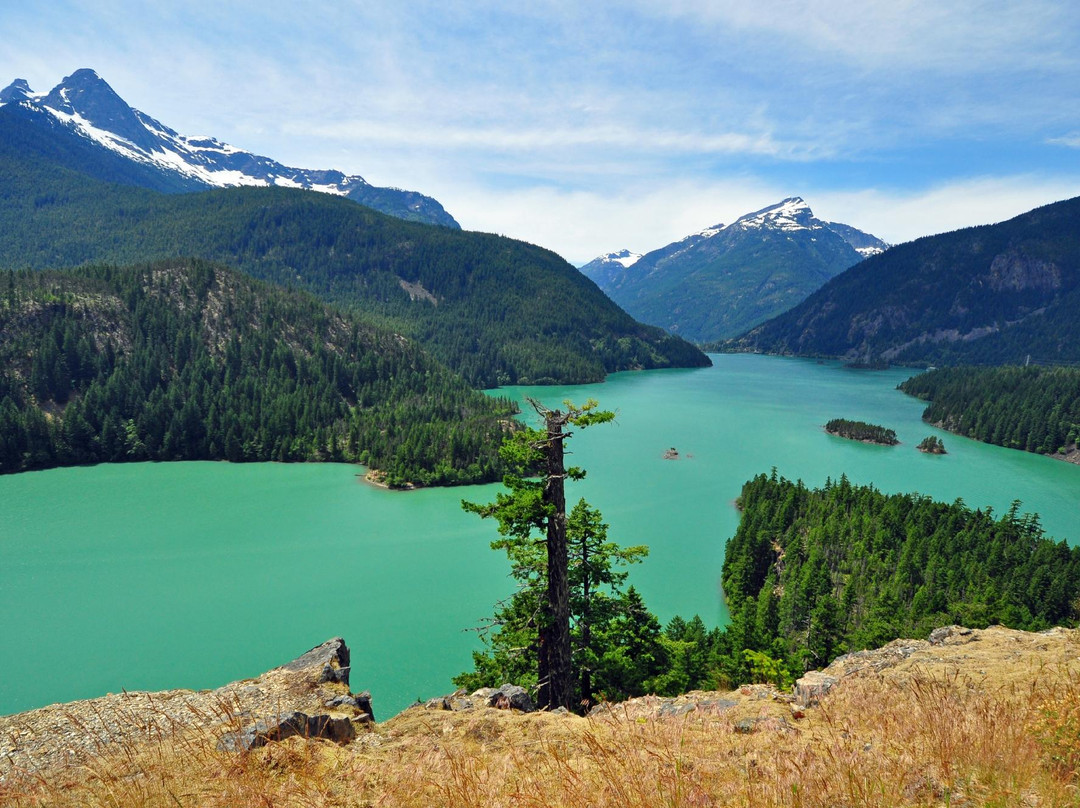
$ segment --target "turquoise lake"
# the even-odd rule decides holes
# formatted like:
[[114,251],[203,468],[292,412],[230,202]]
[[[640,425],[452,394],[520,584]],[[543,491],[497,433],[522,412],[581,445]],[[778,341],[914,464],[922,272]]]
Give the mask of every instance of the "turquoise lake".
[[[416,701],[451,691],[450,676],[467,668],[478,637],[471,631],[512,588],[503,556],[488,549],[496,527],[460,510],[460,500],[489,501],[499,486],[388,492],[363,484],[354,466],[197,463],[86,466],[0,477],[0,714],[127,689],[209,688],[277,666],[337,634],[352,648],[353,690],[370,689],[379,721]],[[711,625],[727,620],[718,583],[724,543],[738,524],[733,502],[747,478],[772,469],[815,486],[842,474],[887,492],[912,491],[1002,511],[1018,498],[1024,511],[1039,512],[1048,535],[1075,543],[1080,537],[1080,467],[953,436],[921,423],[923,404],[894,390],[910,371],[855,371],[830,363],[746,355],[715,355],[713,368],[616,374],[600,385],[505,389],[499,394],[540,399],[550,406],[591,397],[618,413],[616,424],[592,428],[572,438],[570,462],[588,468],[589,478],[568,488],[568,505],[583,496],[604,513],[612,538],[623,544],[649,544],[652,554],[630,577],[660,619],[699,613]],[[833,416],[870,421],[895,429],[902,443],[895,447],[870,446],[826,435],[821,426]],[[924,456],[914,446],[929,433],[943,437],[948,455]],[[681,459],[662,457],[673,446]]]

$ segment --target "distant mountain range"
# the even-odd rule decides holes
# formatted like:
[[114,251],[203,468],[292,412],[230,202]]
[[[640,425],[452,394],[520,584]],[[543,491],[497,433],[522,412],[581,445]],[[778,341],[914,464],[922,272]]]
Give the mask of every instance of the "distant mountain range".
[[[361,177],[334,170],[311,170],[290,167],[208,137],[187,137],[129,105],[91,69],[79,69],[47,93],[34,93],[26,81],[19,78],[0,92],[0,103],[5,109],[4,121],[18,115],[36,126],[38,147],[47,150],[69,167],[102,179],[168,192],[182,192],[238,186],[272,186],[307,189],[343,196],[398,218],[458,228],[458,224],[437,200],[413,191],[372,186]],[[8,135],[0,121],[0,139]]]
[[1041,207],[1005,222],[927,237],[892,248],[842,273],[794,308],[726,344],[729,349],[838,357],[861,362],[911,364],[1007,363],[1080,361],[1080,208],[1080,197]]
[[637,258],[626,250],[598,258],[580,269],[631,315],[701,344],[731,337],[790,308],[840,272],[888,247],[881,239],[844,224],[826,222],[815,218],[809,206],[801,198],[793,197],[744,216],[729,225],[718,224]]

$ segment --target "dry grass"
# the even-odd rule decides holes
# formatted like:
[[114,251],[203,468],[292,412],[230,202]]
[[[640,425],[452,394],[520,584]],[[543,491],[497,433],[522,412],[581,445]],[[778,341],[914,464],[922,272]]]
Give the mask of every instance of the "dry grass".
[[[46,775],[10,775],[0,782],[0,806],[227,806],[241,808],[275,806],[476,806],[587,806],[629,808],[649,806],[795,806],[809,808],[936,806],[1080,806],[1080,671],[1075,647],[1060,661],[1028,665],[1030,655],[1000,667],[921,665],[848,679],[803,719],[787,721],[776,718],[788,706],[753,698],[727,710],[665,717],[620,708],[600,719],[545,714],[513,715],[494,710],[459,713],[413,709],[363,735],[347,747],[293,738],[244,755],[217,750],[216,735],[193,730],[108,750],[82,767],[56,770]],[[735,731],[735,717],[769,715],[748,735]]]

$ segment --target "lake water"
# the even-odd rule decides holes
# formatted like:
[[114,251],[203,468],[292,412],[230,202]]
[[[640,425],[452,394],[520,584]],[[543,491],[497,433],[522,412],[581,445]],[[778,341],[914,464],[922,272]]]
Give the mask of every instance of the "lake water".
[[[127,689],[206,688],[260,673],[335,635],[343,635],[353,651],[353,690],[370,689],[380,721],[414,701],[451,691],[449,677],[468,667],[477,636],[470,631],[511,588],[504,558],[488,548],[496,527],[460,510],[459,500],[490,501],[498,486],[400,492],[379,491],[358,481],[355,466],[179,463],[103,466],[0,476],[0,714]],[[649,544],[652,554],[630,577],[660,618],[700,613],[710,625],[727,620],[718,584],[723,546],[738,522],[733,503],[744,480],[771,469],[816,486],[845,472],[854,483],[872,483],[885,492],[914,491],[1002,511],[1016,498],[1057,538],[1080,539],[1080,467],[955,437],[921,423],[922,404],[894,390],[908,371],[856,371],[814,361],[742,355],[718,355],[713,368],[616,374],[599,386],[513,388],[500,393],[536,397],[551,406],[593,397],[618,413],[616,423],[584,430],[570,442],[571,462],[588,468],[589,477],[568,489],[569,505],[583,495],[604,513],[612,538],[623,544]],[[833,416],[870,421],[895,429],[902,443],[896,447],[871,446],[827,436],[821,426]],[[950,454],[930,457],[913,448],[927,434],[941,435]],[[674,446],[681,459],[662,458]]]

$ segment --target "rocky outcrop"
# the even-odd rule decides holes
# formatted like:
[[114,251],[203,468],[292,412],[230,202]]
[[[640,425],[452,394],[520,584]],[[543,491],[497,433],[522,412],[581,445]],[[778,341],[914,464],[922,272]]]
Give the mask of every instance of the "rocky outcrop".
[[153,693],[131,691],[67,704],[60,704],[10,716],[0,716],[0,781],[8,771],[33,772],[65,765],[79,765],[94,756],[122,750],[149,737],[165,738],[188,730],[202,730],[216,735],[222,748],[239,750],[253,748],[295,735],[346,742],[374,722],[370,693],[350,693],[350,651],[342,638],[336,637],[314,648],[294,660],[254,678],[238,681],[207,691],[172,690]]
[[822,703],[829,693],[853,678],[888,675],[890,679],[902,681],[911,678],[917,671],[923,673],[937,669],[972,668],[972,659],[979,659],[981,667],[975,669],[978,675],[984,675],[987,667],[999,668],[1019,677],[1029,674],[1031,665],[1037,665],[1039,657],[1030,651],[1044,652],[1059,646],[1068,658],[1080,638],[1076,630],[1056,628],[1037,633],[1014,630],[999,626],[979,630],[952,625],[934,629],[926,640],[910,639],[895,640],[878,649],[860,651],[842,655],[821,671],[810,671],[797,681],[793,690],[795,702],[804,708]]
[[820,671],[809,671],[794,684],[794,695],[797,703],[804,706],[813,706],[819,704],[823,696],[828,694],[839,681],[836,677],[825,674]]
[[328,715],[311,716],[300,712],[294,712],[289,715],[275,720],[261,720],[240,731],[226,733],[219,742],[219,747],[227,751],[246,751],[264,746],[271,741],[278,741],[295,736],[311,739],[315,738],[328,740],[339,743],[346,743],[356,738],[356,730],[352,722],[347,718],[335,718]]
[[[1017,292],[1031,289],[1042,290],[1059,290],[1062,285],[1062,273],[1060,267],[1051,262],[1028,256],[1019,251],[1012,250],[995,256],[991,264],[985,280],[988,286],[995,292]],[[984,280],[979,277],[976,282]]]

